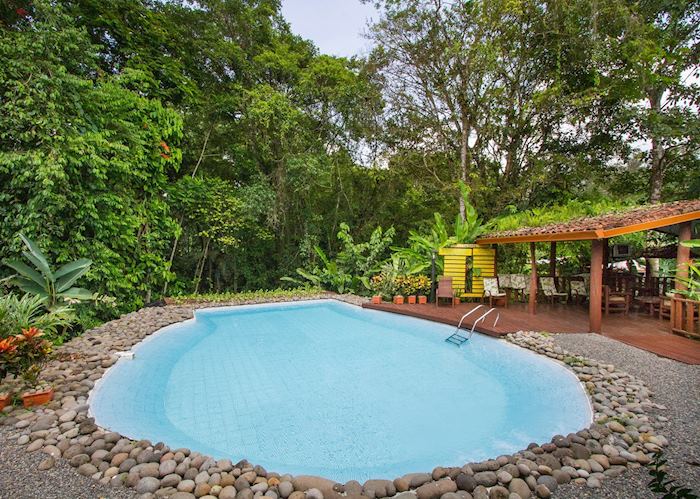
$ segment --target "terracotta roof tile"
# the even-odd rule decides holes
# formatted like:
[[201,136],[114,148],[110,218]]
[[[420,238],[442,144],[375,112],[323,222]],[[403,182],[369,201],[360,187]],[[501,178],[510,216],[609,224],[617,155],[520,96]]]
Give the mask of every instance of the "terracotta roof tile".
[[576,218],[565,222],[554,223],[536,227],[522,227],[515,230],[496,232],[484,235],[479,239],[506,238],[518,237],[575,234],[573,233],[618,229],[638,224],[647,223],[675,216],[698,212],[698,219],[700,219],[700,199],[679,201],[661,204],[643,206],[620,212],[614,212],[596,216]]

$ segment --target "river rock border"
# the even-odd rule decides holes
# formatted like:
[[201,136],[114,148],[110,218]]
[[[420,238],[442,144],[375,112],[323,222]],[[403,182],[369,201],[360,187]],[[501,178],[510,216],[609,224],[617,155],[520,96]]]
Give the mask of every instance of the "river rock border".
[[[651,454],[669,443],[656,431],[668,419],[651,414],[665,408],[649,400],[653,396],[642,382],[610,365],[571,355],[554,344],[550,336],[542,333],[522,332],[508,335],[506,340],[562,363],[578,377],[589,395],[594,412],[594,421],[589,427],[574,434],[554,436],[551,441],[540,445],[533,443],[520,452],[458,467],[438,467],[429,473],[414,473],[392,480],[368,480],[363,484],[353,481],[341,484],[320,477],[280,475],[243,460],[235,464],[227,459],[218,460],[187,449],[172,449],[162,442],[134,441],[97,426],[88,414],[88,396],[95,383],[117,360],[116,352],[127,350],[158,329],[193,317],[194,308],[228,305],[224,302],[146,308],[123,316],[88,332],[58,348],[56,357],[42,373],[42,378],[55,388],[55,401],[33,411],[7,407],[0,423],[11,428],[9,437],[28,451],[46,453],[38,468],[51,469],[58,459],[64,459],[80,473],[106,484],[131,486],[145,499],[161,498],[182,499],[337,499],[344,497],[423,499],[510,499],[534,497],[549,498],[560,485],[571,482],[593,488],[600,487],[602,480],[618,476],[626,470],[649,463]],[[333,298],[356,304],[363,302],[357,297],[320,294],[299,299]],[[244,304],[275,301],[261,300]]]

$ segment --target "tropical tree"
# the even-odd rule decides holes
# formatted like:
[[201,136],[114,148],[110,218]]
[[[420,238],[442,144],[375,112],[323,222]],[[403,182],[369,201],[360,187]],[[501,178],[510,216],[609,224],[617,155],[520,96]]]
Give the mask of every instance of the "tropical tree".
[[[461,204],[464,208],[463,215],[457,214],[452,228],[451,233],[441,214],[437,212],[433,213],[434,221],[427,232],[409,231],[408,247],[393,247],[396,256],[404,261],[408,274],[419,274],[425,272],[432,264],[433,258],[442,248],[456,244],[467,244],[474,243],[484,230],[484,226],[475,208],[470,201],[470,190],[464,183],[460,182]],[[442,259],[435,258],[437,271],[442,272],[443,268]]]
[[44,246],[49,259],[61,263],[89,257],[94,263],[85,280],[94,290],[117,297],[120,309],[125,310],[144,304],[168,277],[165,256],[171,236],[176,229],[163,196],[169,173],[177,169],[181,155],[177,146],[183,124],[176,112],[132,89],[145,86],[144,74],[130,68],[114,75],[100,72],[96,60],[99,48],[90,44],[87,34],[54,2],[34,1],[28,12],[0,30],[0,94],[8,97],[0,100],[0,227],[0,258],[17,258],[21,248],[16,235],[22,233]]
[[[597,129],[605,128],[608,133],[616,133],[621,144],[636,141],[644,146],[628,152],[644,163],[649,202],[658,203],[665,197],[664,187],[675,180],[666,176],[673,170],[678,176],[697,169],[697,154],[700,149],[700,122],[697,111],[700,93],[697,77],[700,64],[697,54],[700,44],[700,6],[698,2],[682,0],[629,2],[622,0],[599,4],[593,14],[599,17],[598,29],[592,40],[593,56],[599,64],[596,105],[599,109],[591,123]],[[687,195],[698,195],[689,191],[690,184],[686,183]]]
[[[386,261],[387,251],[391,244],[394,233],[393,227],[385,231],[380,227],[375,228],[368,241],[356,244],[347,224],[342,223],[337,236],[342,244],[342,248],[333,259],[329,258],[323,250],[317,245],[314,249],[320,260],[320,264],[308,269],[298,268],[295,272],[310,284],[342,293],[347,292],[365,294],[370,288],[370,277],[379,272]],[[282,280],[297,283],[304,283],[298,279],[291,277],[283,277]]]

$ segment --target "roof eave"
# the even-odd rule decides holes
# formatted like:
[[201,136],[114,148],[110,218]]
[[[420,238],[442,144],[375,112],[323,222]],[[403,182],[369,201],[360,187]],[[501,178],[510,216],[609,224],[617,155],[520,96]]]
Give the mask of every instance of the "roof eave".
[[505,236],[484,237],[477,240],[476,243],[481,245],[492,244],[504,244],[538,242],[549,242],[572,241],[605,239],[626,234],[648,230],[652,230],[677,224],[696,220],[700,219],[700,210],[687,213],[665,217],[658,219],[605,230],[561,232],[546,233],[540,234],[529,234]]

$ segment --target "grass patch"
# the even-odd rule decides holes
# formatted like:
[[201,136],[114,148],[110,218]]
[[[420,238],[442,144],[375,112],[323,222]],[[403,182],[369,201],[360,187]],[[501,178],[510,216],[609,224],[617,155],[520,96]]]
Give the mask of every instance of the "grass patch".
[[582,357],[576,356],[565,356],[563,360],[564,363],[570,366],[581,366],[585,365],[584,359]]
[[207,293],[176,296],[169,298],[168,301],[177,304],[182,304],[212,302],[219,302],[236,303],[254,300],[273,300],[299,298],[303,298],[316,296],[325,292],[323,289],[315,287],[301,287],[297,288],[249,291],[241,292]]

